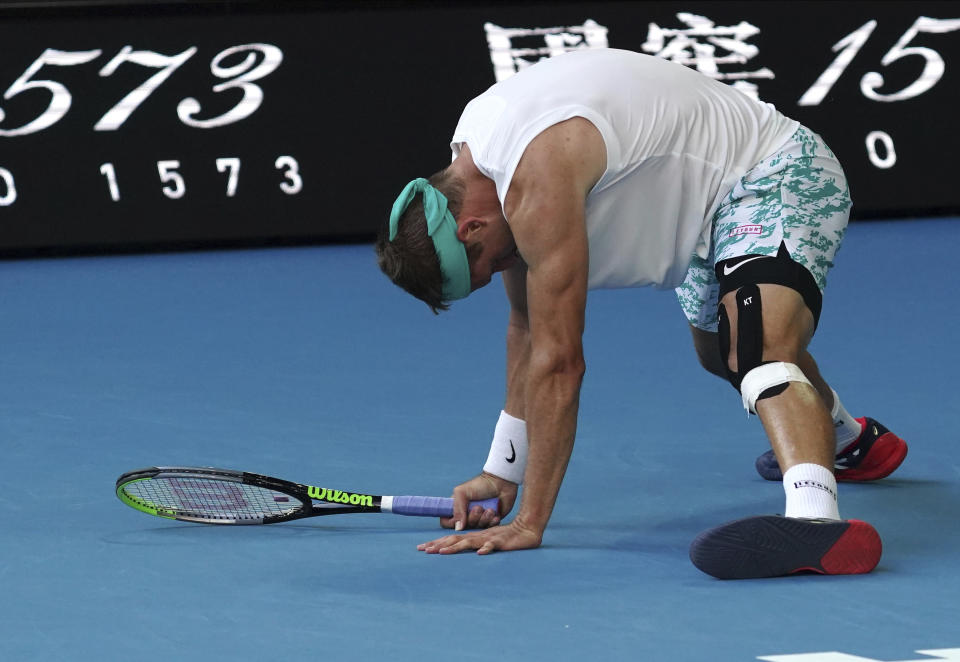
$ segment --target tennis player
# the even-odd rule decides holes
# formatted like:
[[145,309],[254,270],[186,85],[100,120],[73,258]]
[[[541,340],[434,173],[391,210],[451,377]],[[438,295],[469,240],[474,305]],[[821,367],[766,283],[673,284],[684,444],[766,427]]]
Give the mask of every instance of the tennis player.
[[[826,278],[845,232],[851,203],[842,167],[818,135],[771,107],[679,64],[631,52],[605,49],[579,51],[540,61],[468,102],[452,137],[452,163],[432,177],[409,182],[398,198],[376,244],[380,267],[392,281],[438,311],[487,284],[501,271],[511,309],[507,331],[507,385],[505,401],[484,471],[454,489],[455,513],[443,525],[483,530],[449,535],[418,546],[427,553],[526,549],[540,546],[574,445],[581,382],[586,368],[581,344],[588,289],[655,286],[674,289],[689,322],[697,355],[705,369],[730,381],[746,410],[760,418],[773,449],[756,460],[762,477],[782,481],[786,497],[784,516],[750,516],[701,533],[691,546],[691,559],[702,571],[723,578],[779,576],[807,569],[831,575],[870,572],[880,559],[881,541],[871,524],[840,518],[836,480],[877,480],[895,470],[906,456],[907,444],[871,418],[853,418],[821,375],[807,347],[818,325]],[[467,510],[467,502],[497,496],[502,511]],[[525,487],[517,513],[507,525],[499,524],[515,504],[521,482]]]

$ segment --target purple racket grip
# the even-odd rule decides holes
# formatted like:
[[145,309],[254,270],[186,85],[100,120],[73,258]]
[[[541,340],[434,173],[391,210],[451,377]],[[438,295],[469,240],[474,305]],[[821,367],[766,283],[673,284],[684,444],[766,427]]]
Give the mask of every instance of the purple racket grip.
[[[392,513],[400,515],[438,517],[452,517],[454,499],[442,497],[410,496],[393,496]],[[490,509],[499,512],[499,500],[495,498],[469,503],[469,508],[479,505],[485,509]]]

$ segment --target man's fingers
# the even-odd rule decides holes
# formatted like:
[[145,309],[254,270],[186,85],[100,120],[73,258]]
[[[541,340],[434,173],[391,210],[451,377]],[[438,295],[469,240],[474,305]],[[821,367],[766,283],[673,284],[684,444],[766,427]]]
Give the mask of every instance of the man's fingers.
[[473,506],[463,519],[458,519],[456,515],[449,518],[440,518],[440,523],[443,528],[455,528],[458,521],[464,522],[463,529],[470,529],[487,528],[499,524],[501,519],[497,511],[490,509],[485,509],[480,506]]
[[424,551],[428,553],[435,553],[441,547],[451,542],[460,537],[452,535],[438,539],[419,544],[416,548],[420,551]]
[[440,517],[440,523],[441,527],[449,529],[454,529],[458,531],[464,528],[475,528],[475,525],[471,526],[468,516],[466,513],[466,507],[470,500],[464,498],[462,504],[456,493],[454,495],[454,512],[452,516],[448,518]]
[[476,548],[476,543],[471,539],[465,537],[449,545],[440,547],[437,551],[437,553],[443,555],[450,554],[454,554]]
[[442,554],[453,554],[469,550],[475,550],[481,555],[486,555],[496,551],[505,551],[537,548],[541,543],[541,534],[535,531],[518,526],[513,522],[505,526],[499,526],[464,534],[449,535],[418,545],[418,550],[429,553]]
[[497,512],[491,509],[480,509],[477,526],[481,528],[487,528],[499,524],[500,518]]
[[416,549],[431,554],[455,554],[461,552],[480,548],[489,545],[493,543],[484,543],[483,538],[473,535],[450,535],[428,542],[419,544]]
[[455,553],[471,548],[469,538],[464,536],[453,535],[418,545],[418,550],[423,551],[429,554],[446,554]]
[[459,531],[466,527],[468,523],[467,518],[468,514],[467,511],[469,503],[469,497],[466,490],[456,488],[453,495],[454,501],[454,511],[453,515],[454,529]]
[[440,523],[443,528],[452,529],[455,525],[455,517],[450,517],[448,518],[440,518]]

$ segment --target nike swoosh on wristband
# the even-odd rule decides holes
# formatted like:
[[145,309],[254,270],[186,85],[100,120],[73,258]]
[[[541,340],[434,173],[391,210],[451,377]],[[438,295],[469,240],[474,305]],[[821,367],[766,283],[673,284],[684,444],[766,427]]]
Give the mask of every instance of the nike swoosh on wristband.
[[739,262],[731,267],[729,264],[724,264],[723,271],[723,275],[727,276],[743,265],[753,260],[767,258],[772,256],[761,255],[757,256],[750,257]]
[[510,443],[512,454],[510,457],[505,458],[505,460],[509,463],[514,463],[516,459],[516,454],[514,446],[512,440],[510,440]]

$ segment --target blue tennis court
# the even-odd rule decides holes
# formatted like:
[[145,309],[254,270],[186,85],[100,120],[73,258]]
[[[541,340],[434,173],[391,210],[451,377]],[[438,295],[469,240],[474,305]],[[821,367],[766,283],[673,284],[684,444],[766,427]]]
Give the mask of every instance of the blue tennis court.
[[[697,571],[686,556],[690,541],[702,530],[736,517],[777,512],[784,506],[781,486],[757,477],[752,462],[767,445],[758,420],[747,420],[731,386],[700,369],[673,293],[639,290],[593,292],[588,303],[587,366],[575,453],[542,548],[525,552],[437,557],[416,552],[416,544],[439,536],[435,520],[351,514],[262,527],[212,527],[155,519],[125,507],[113,494],[114,479],[126,470],[158,464],[208,465],[255,471],[311,484],[377,494],[449,494],[452,486],[481,469],[502,399],[506,306],[500,287],[489,287],[437,318],[379,274],[370,245],[359,245],[1,262],[0,276],[0,432],[6,481],[0,497],[0,660],[226,660],[583,660],[852,662],[933,659],[915,651],[955,650],[941,657],[960,660],[960,471],[956,331],[960,326],[955,248],[960,242],[958,219],[853,223],[830,279],[814,355],[854,416],[873,415],[910,442],[910,455],[896,474],[875,484],[841,484],[840,513],[873,522],[886,546],[879,568],[869,575],[721,582]],[[834,651],[834,656],[782,656]]]

